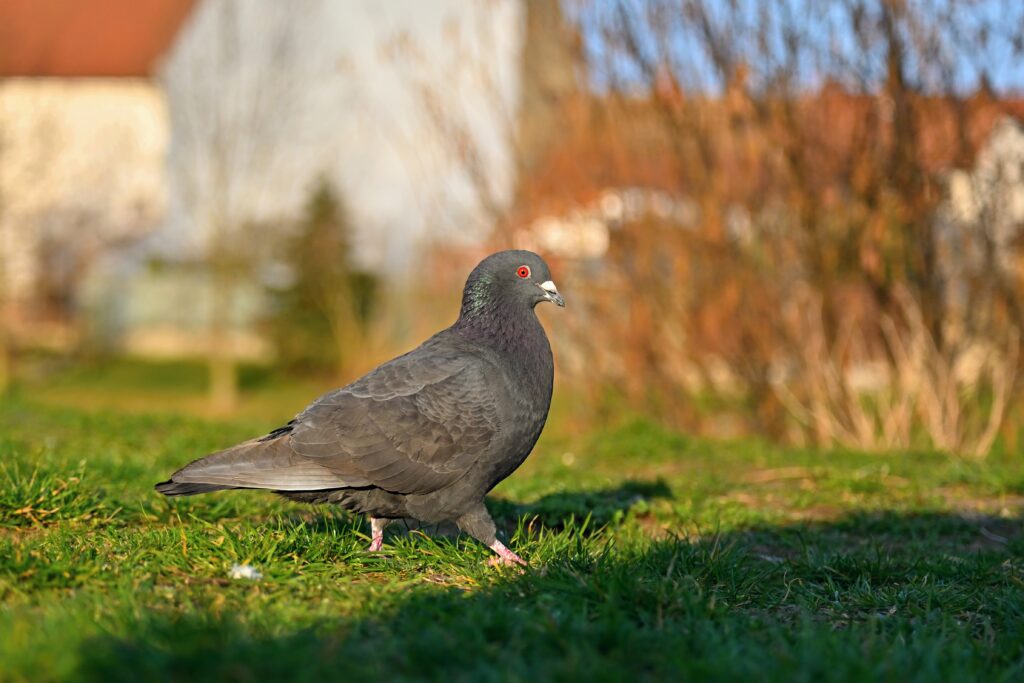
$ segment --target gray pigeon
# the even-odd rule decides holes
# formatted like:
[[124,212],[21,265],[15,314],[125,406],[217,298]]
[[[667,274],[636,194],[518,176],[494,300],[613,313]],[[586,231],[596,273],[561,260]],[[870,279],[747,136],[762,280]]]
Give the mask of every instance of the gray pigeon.
[[190,495],[225,489],[270,489],[290,499],[313,503],[334,503],[370,517],[372,532],[371,552],[381,549],[384,527],[394,519],[411,517],[427,523],[455,521],[459,528],[493,549],[503,564],[526,563],[497,539],[495,525],[484,504],[484,495],[523,463],[541,434],[549,411],[553,382],[553,358],[547,337],[533,309],[541,301],[564,305],[544,260],[530,251],[502,251],[485,258],[473,271],[466,282],[458,321],[411,351],[384,364],[349,385],[321,396],[289,423],[265,435],[192,462],[155,487],[167,496]]

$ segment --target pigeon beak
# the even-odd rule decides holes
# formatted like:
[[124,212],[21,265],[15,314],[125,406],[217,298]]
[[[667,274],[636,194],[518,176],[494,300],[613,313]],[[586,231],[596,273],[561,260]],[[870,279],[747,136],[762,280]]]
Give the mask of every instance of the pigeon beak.
[[545,300],[553,302],[560,307],[564,307],[565,303],[563,298],[559,293],[553,281],[548,280],[538,285],[544,292],[544,296]]

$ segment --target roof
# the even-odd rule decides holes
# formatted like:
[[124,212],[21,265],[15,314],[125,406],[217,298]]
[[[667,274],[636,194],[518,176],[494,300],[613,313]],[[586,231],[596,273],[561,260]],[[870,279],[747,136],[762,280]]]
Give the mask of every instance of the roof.
[[0,0],[0,77],[144,77],[150,75],[161,57],[168,49],[182,24],[195,4],[195,0],[15,0]]

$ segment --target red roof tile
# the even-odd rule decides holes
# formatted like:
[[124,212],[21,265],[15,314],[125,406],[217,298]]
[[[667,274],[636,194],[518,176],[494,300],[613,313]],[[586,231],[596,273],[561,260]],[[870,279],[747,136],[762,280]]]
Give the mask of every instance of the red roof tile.
[[194,4],[193,0],[0,0],[0,77],[23,76],[83,77],[141,77],[150,75],[159,59],[167,50]]

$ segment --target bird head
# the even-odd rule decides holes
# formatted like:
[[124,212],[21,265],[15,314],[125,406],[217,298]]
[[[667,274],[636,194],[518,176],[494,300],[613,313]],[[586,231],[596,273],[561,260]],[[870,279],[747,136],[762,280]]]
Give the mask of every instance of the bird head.
[[492,254],[479,263],[467,279],[463,297],[463,314],[498,300],[532,309],[538,303],[549,301],[563,308],[565,304],[554,283],[548,266],[538,254],[524,250],[509,250]]

